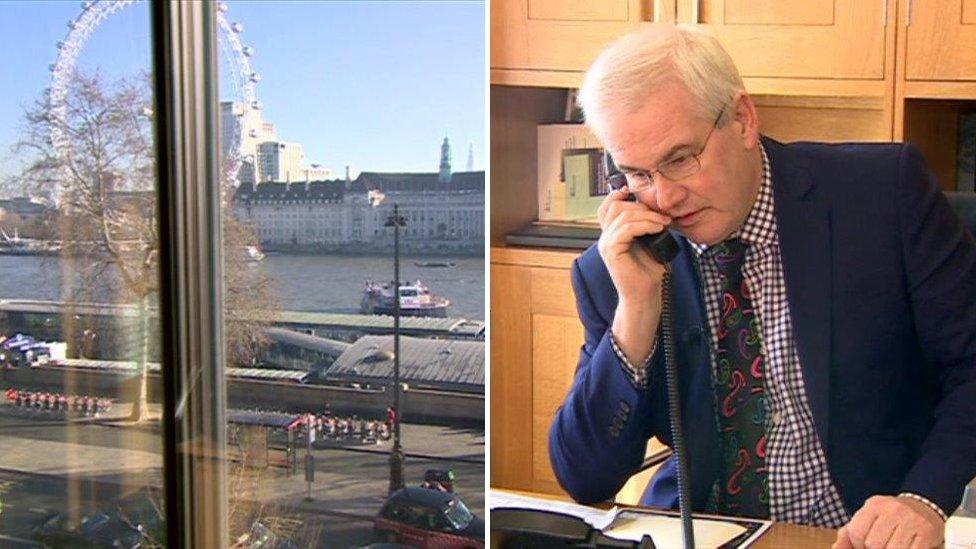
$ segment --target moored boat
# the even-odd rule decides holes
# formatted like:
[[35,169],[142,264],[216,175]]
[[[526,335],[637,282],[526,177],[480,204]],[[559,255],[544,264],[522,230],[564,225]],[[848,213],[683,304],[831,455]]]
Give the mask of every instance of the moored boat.
[[[400,282],[399,291],[400,314],[404,316],[420,316],[447,317],[447,307],[451,304],[449,299],[431,294],[426,286],[419,280],[413,283],[407,282]],[[367,314],[393,315],[395,307],[393,283],[377,283],[367,280],[363,293],[361,304],[362,311]]]
[[265,255],[257,246],[249,245],[243,247],[242,252],[245,262],[252,263],[261,262],[265,257]]

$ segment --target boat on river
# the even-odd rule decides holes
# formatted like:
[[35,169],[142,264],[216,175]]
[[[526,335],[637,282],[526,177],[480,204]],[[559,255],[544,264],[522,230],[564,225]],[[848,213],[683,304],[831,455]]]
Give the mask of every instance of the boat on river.
[[[432,295],[426,285],[419,280],[412,282],[400,282],[398,294],[401,315],[406,316],[446,317],[450,300],[440,296]],[[378,283],[367,280],[361,302],[361,309],[365,314],[393,315],[396,304],[392,281],[388,283]]]

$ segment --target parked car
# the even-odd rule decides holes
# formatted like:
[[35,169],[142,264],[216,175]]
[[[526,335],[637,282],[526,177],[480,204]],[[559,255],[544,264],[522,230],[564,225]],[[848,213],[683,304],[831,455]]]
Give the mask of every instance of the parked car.
[[421,548],[468,549],[483,549],[485,539],[484,520],[473,515],[459,498],[453,493],[418,487],[405,487],[391,494],[376,517],[374,524],[375,531],[389,541],[409,544]]
[[34,530],[33,535],[34,539],[47,546],[58,547],[107,547],[123,549],[136,549],[144,545],[144,536],[140,526],[134,527],[115,516],[98,511],[79,516],[74,519],[63,513],[58,513],[49,517]]
[[252,525],[250,532],[242,536],[233,547],[235,549],[298,549],[298,546],[293,542],[275,533],[267,526],[259,521],[255,521]]

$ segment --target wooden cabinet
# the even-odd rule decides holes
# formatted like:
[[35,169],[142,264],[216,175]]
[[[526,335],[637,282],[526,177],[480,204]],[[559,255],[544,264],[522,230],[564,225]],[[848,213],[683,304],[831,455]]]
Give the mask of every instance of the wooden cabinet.
[[678,19],[699,23],[721,42],[734,60],[743,78],[783,78],[852,79],[882,80],[885,75],[885,28],[888,23],[887,0],[692,0],[679,4]]
[[[548,431],[554,414],[571,387],[583,338],[583,329],[578,317],[568,271],[577,253],[523,248],[493,247],[491,251],[491,286],[490,290],[491,330],[491,400],[490,483],[493,487],[559,494],[563,493],[552,472],[548,454]],[[632,477],[618,494],[617,502],[636,505],[651,475],[656,471],[656,466]],[[661,451],[663,444],[652,438],[647,445],[647,455]]]
[[895,82],[895,96],[894,139],[915,143],[921,150],[943,189],[972,188],[967,182],[968,176],[959,183],[958,157],[961,117],[976,111],[976,0],[901,0],[898,31],[897,67],[899,74]]
[[554,413],[569,390],[583,338],[583,330],[577,316],[568,270],[577,253],[509,248],[492,248],[490,301],[491,315],[491,473],[491,486],[554,493],[561,493],[549,463],[547,444],[548,428]]
[[907,3],[905,22],[907,27],[905,41],[906,53],[905,74],[906,80],[953,80],[976,81],[976,0],[915,0]]
[[891,65],[894,49],[895,0],[494,0],[491,4],[491,83],[496,84],[578,88],[583,74],[603,45],[645,22],[694,22],[703,25],[723,43],[737,64],[751,93],[778,93],[790,88],[797,94],[824,96],[885,96],[883,81],[891,82]]
[[660,1],[650,5],[640,0],[495,0],[490,3],[491,46],[490,54],[493,83],[505,83],[535,81],[539,84],[572,85],[609,40],[635,28],[643,21],[654,20],[654,9],[659,9]]
[[491,25],[493,36],[491,43],[491,64],[492,68],[567,71],[581,71],[585,69],[609,38],[620,35],[636,27],[646,17],[638,0],[501,0],[491,3]]

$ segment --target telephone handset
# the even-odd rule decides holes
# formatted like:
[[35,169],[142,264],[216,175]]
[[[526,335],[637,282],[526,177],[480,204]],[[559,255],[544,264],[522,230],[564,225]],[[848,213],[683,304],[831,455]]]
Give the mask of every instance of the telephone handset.
[[[658,233],[643,235],[637,239],[640,245],[646,249],[657,262],[664,264],[670,263],[678,253],[679,249],[678,243],[668,231],[664,230]],[[610,155],[606,152],[604,156],[606,165],[607,182],[611,189],[618,190],[626,184],[626,176],[617,169]],[[626,201],[636,201],[635,195],[631,193],[627,195]]]

